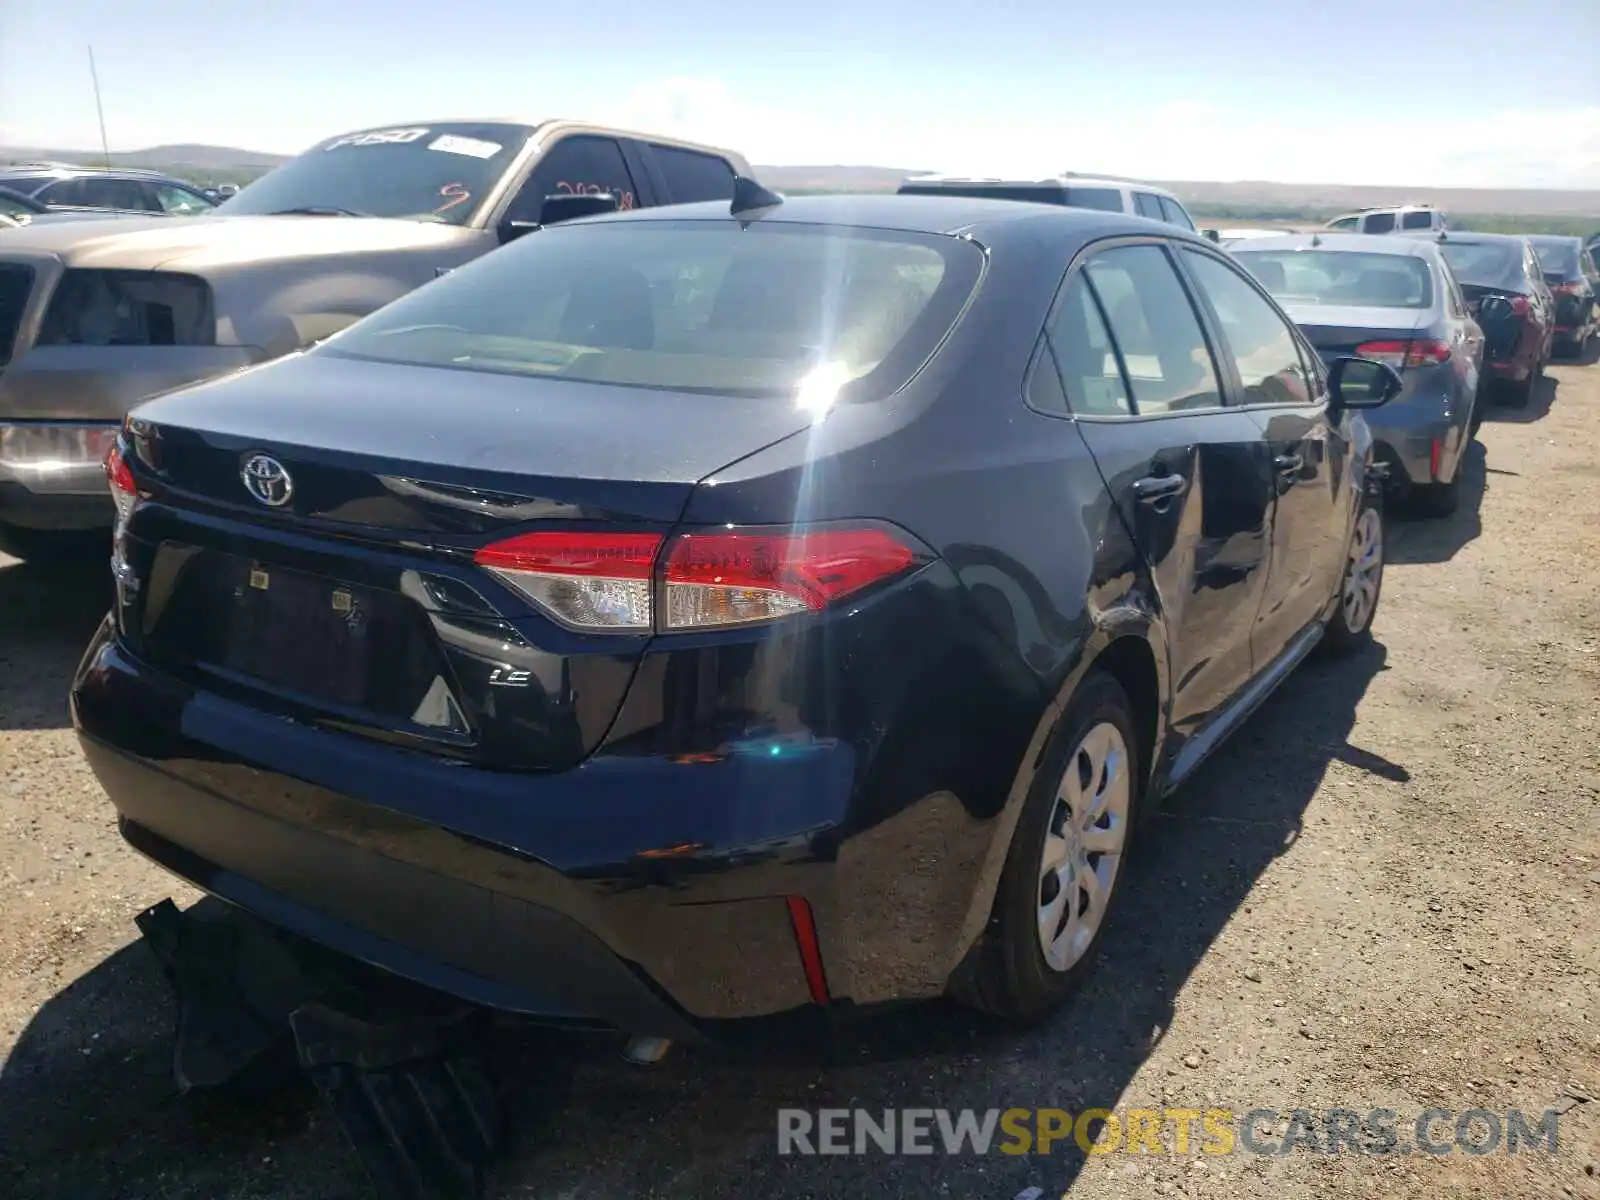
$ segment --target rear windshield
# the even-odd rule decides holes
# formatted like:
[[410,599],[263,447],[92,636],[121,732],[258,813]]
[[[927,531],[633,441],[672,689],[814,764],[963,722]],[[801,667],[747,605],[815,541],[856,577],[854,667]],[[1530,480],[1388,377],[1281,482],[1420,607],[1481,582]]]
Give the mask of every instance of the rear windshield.
[[394,302],[326,343],[328,353],[401,363],[685,391],[796,398],[801,385],[823,387],[841,401],[889,393],[901,386],[931,354],[960,313],[981,274],[983,258],[976,246],[956,238],[800,224],[672,221],[650,220],[555,226],[526,236]]
[[1579,262],[1579,245],[1578,241],[1533,238],[1532,242],[1543,272],[1571,278],[1581,273]]
[[1410,256],[1363,252],[1300,250],[1251,250],[1246,243],[1230,251],[1253,274],[1274,297],[1285,303],[1406,308],[1428,308],[1433,300],[1431,273],[1423,260]]
[[1493,287],[1517,286],[1522,283],[1522,248],[1514,242],[1491,242],[1465,243],[1457,241],[1441,243],[1440,250],[1461,283],[1471,285]]
[[528,140],[532,127],[495,123],[400,126],[364,131],[329,139],[271,171],[218,206],[221,213],[256,215],[305,210],[433,221],[459,225],[468,220]]

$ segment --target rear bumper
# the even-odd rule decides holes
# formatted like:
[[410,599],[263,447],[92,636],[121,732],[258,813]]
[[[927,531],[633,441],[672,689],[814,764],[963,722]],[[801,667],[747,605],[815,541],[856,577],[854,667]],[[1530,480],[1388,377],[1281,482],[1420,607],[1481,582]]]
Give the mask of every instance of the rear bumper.
[[111,529],[115,512],[102,472],[97,471],[99,485],[93,494],[39,493],[13,480],[0,478],[0,523],[39,531],[58,532]]
[[[831,1004],[937,996],[982,926],[1003,850],[997,813],[972,813],[946,790],[901,798],[861,787],[856,746],[828,738],[719,758],[601,750],[575,769],[542,774],[489,771],[276,715],[197,688],[147,666],[120,646],[108,621],[90,645],[72,688],[72,714],[89,762],[114,804],[125,837],[134,847],[192,883],[281,927],[398,974],[476,1002],[557,1021],[598,1024],[637,1034],[685,1038],[731,1020],[789,1012],[815,1003],[788,910],[791,896],[805,900],[814,919]],[[937,754],[941,736],[910,723],[906,736],[927,754]],[[955,763],[973,749],[944,733]],[[884,764],[885,777],[902,786],[907,773]]]
[[[1470,413],[1469,408],[1447,421],[1440,419],[1425,422],[1397,424],[1380,423],[1385,414],[1381,408],[1367,418],[1378,457],[1390,465],[1389,478],[1391,486],[1401,489],[1441,482],[1446,483],[1454,479],[1467,441]],[[1438,471],[1434,472],[1434,442],[1438,443]]]

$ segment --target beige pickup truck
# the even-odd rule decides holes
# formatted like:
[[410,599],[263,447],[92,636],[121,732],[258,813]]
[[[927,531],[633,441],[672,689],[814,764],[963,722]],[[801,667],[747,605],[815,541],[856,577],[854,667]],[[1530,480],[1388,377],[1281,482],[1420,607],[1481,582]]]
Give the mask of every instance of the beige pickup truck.
[[622,208],[732,198],[735,178],[752,174],[743,157],[725,150],[570,121],[450,120],[389,126],[332,137],[273,170],[205,216],[113,219],[0,229],[0,550],[25,558],[44,558],[72,532],[110,528],[113,514],[100,465],[124,413],[137,402],[165,390],[272,359],[326,337],[410,290],[542,224],[612,205]]

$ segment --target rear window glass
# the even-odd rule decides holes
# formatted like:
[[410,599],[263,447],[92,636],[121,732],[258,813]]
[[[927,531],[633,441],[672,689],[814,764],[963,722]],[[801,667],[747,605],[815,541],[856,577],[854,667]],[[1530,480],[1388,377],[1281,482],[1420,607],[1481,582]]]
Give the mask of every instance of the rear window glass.
[[1363,231],[1370,234],[1379,234],[1391,232],[1395,229],[1396,222],[1394,213],[1385,212],[1368,214],[1363,220]]
[[1431,227],[1433,215],[1430,211],[1413,211],[1402,214],[1401,221],[1401,227],[1405,229],[1427,229]]
[[665,145],[651,144],[650,148],[666,181],[672,202],[677,203],[731,199],[734,193],[734,172],[729,163],[720,157]]
[[1578,243],[1574,242],[1532,239],[1536,254],[1543,272],[1570,277],[1574,277],[1580,274]]
[[1071,187],[1066,190],[1066,203],[1071,206],[1088,209],[1117,212],[1123,211],[1123,199],[1120,189],[1089,187]]
[[1520,283],[1522,276],[1522,249],[1515,242],[1493,242],[1465,243],[1457,241],[1441,243],[1440,250],[1460,281],[1467,284],[1483,286],[1503,286]]
[[1261,282],[1268,292],[1283,303],[1372,307],[1427,308],[1433,303],[1431,274],[1424,260],[1411,256],[1358,252],[1299,250],[1259,251],[1241,245],[1230,252]]
[[899,388],[929,356],[955,320],[981,273],[982,255],[972,244],[952,238],[799,224],[756,224],[744,231],[737,222],[651,221],[559,226],[533,233],[398,300],[327,342],[326,352],[400,363],[687,391],[795,398],[802,386],[824,388],[842,401],[887,393]]

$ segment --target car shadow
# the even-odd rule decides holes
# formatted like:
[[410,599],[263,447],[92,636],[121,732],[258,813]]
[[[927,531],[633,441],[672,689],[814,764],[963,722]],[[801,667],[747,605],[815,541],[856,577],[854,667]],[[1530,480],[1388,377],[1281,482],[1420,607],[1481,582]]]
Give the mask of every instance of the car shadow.
[[67,694],[73,672],[96,627],[111,605],[113,594],[106,553],[85,552],[47,566],[0,558],[0,695],[6,700],[0,707],[0,731],[61,728],[68,724]]
[[1415,515],[1398,506],[1387,523],[1387,561],[1391,566],[1446,562],[1483,532],[1481,508],[1492,475],[1513,473],[1488,467],[1484,444],[1474,440],[1469,444],[1460,464],[1460,494],[1456,510],[1444,518]]
[[1547,414],[1557,398],[1558,382],[1554,377],[1547,374],[1540,378],[1527,405],[1519,408],[1506,403],[1499,395],[1491,393],[1484,417],[1486,422],[1517,424],[1533,423],[1541,419]]
[[1590,366],[1600,362],[1600,334],[1588,339],[1581,348],[1558,355],[1553,359],[1557,365]]
[[[1032,1185],[1056,1196],[1072,1188],[1087,1157],[1069,1142],[1040,1155],[779,1157],[777,1115],[784,1108],[963,1109],[1114,1107],[1171,1024],[1180,990],[1273,862],[1295,850],[1307,807],[1334,759],[1386,779],[1406,779],[1405,768],[1349,742],[1357,705],[1386,659],[1376,643],[1347,660],[1315,660],[1298,671],[1140,831],[1098,968],[1066,1008],[1038,1027],[1019,1029],[940,1003],[883,1010],[819,1038],[783,1021],[725,1046],[680,1048],[655,1068],[622,1062],[617,1041],[504,1024],[495,1053],[512,1137],[490,1196],[625,1195],[769,1198],[937,1195],[1012,1196]],[[50,999],[26,1025],[0,1078],[0,1188],[19,1196],[99,1200],[226,1195],[291,1200],[365,1195],[361,1174],[331,1119],[304,1085],[235,1095],[176,1097],[170,1074],[171,1002],[149,950],[135,942],[106,958]]]

